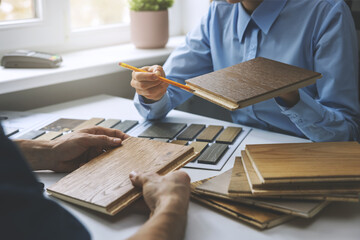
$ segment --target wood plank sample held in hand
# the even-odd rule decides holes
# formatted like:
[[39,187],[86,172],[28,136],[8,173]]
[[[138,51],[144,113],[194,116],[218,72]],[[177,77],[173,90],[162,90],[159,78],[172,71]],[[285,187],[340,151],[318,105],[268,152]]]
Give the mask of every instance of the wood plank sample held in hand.
[[50,194],[61,199],[98,211],[111,215],[115,214],[127,206],[141,196],[141,190],[137,188],[133,187],[129,178],[129,172],[134,171],[141,173],[158,173],[163,175],[179,168],[192,160],[196,155],[192,147],[160,142],[146,139],[130,137],[124,141],[120,147],[113,149],[102,154],[66,176],[47,189]]
[[194,90],[193,94],[219,105],[230,110],[234,110],[254,104],[306,86],[315,83],[316,79],[322,78],[321,74],[309,70],[268,59],[260,57],[241,63],[213,72],[184,81]]

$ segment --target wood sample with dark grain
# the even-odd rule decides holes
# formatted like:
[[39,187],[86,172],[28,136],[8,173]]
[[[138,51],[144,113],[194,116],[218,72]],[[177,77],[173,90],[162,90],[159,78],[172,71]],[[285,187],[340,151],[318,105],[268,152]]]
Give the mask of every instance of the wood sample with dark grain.
[[181,131],[186,127],[186,124],[182,123],[177,123],[159,122],[155,122],[143,132],[139,135],[139,137],[148,138],[163,138],[172,139]]
[[[231,169],[223,173],[206,181],[205,181],[194,189],[194,192],[201,195],[224,199],[260,207],[282,212],[296,216],[307,218],[311,218],[327,205],[329,205],[327,201],[306,200],[290,199],[263,198],[243,197],[231,197],[228,192],[228,187],[231,180],[235,176],[232,176],[232,169]],[[235,181],[239,183],[238,188],[242,190],[242,192],[247,193],[251,195],[251,191],[247,183],[241,184],[242,181]],[[238,176],[245,181],[247,177],[242,174]],[[237,163],[241,163],[241,159],[237,159]]]
[[98,211],[111,215],[115,214],[127,206],[141,196],[141,189],[133,187],[129,178],[129,172],[134,171],[141,173],[157,173],[164,175],[181,167],[192,160],[196,155],[194,151],[191,147],[155,141],[148,139],[130,137],[124,141],[120,147],[105,152],[66,176],[47,189],[50,194],[58,198]]
[[133,128],[138,124],[138,121],[134,120],[126,120],[124,121],[122,121],[111,128],[119,130],[125,133],[129,131]]
[[75,119],[61,118],[57,120],[42,128],[41,130],[46,131],[65,132],[72,130],[77,126],[86,121],[81,119]]
[[228,145],[224,144],[217,143],[213,143],[210,147],[206,148],[206,150],[197,158],[198,163],[211,164],[217,164],[218,162],[228,149]]
[[317,142],[315,143],[299,143],[277,144],[269,144],[247,145],[245,149],[253,167],[261,182],[265,184],[277,183],[302,182],[355,181],[360,181],[360,144],[356,142]]
[[221,143],[232,144],[238,136],[242,130],[242,128],[240,127],[228,127],[216,138],[216,141],[217,143]]
[[16,139],[28,140],[32,140],[37,138],[46,133],[44,132],[46,131],[38,130],[32,130],[28,132],[16,137]]
[[315,83],[317,79],[322,78],[321,74],[308,70],[294,66],[260,57],[197,77],[184,81],[194,90],[193,94],[219,105],[230,110],[234,110],[276,97],[280,95]]
[[194,139],[206,126],[207,125],[201,124],[192,124],[186,128],[182,133],[177,136],[177,139],[182,140],[186,140],[190,141]]
[[222,126],[214,125],[210,125],[200,133],[196,138],[197,142],[198,141],[212,142],[218,134],[222,131],[224,127]]
[[[223,199],[209,197],[205,197],[196,193],[192,190],[191,198],[222,213],[235,218],[236,219],[247,223],[263,229],[274,227],[291,219],[295,217],[291,215],[270,210],[244,204]],[[193,190],[198,185],[202,183],[202,181],[192,183]]]

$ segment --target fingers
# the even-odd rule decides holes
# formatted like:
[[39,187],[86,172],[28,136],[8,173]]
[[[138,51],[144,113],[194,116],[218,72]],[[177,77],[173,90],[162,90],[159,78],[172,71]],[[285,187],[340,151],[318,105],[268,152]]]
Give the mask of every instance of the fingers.
[[135,187],[139,187],[141,188],[149,181],[155,181],[159,179],[161,177],[157,174],[138,174],[137,172],[133,171],[129,174],[130,179],[132,183]]
[[115,138],[120,138],[118,139],[124,140],[130,136],[126,134],[121,131],[116,129],[106,128],[98,126],[96,126],[89,128],[80,130],[79,132],[80,132],[97,135],[104,135]]
[[100,135],[84,133],[79,133],[79,138],[78,140],[81,145],[87,148],[91,148],[94,147],[99,148],[103,148],[105,149],[111,147],[116,147],[121,145],[122,141],[122,139],[117,137],[112,137],[105,135]]

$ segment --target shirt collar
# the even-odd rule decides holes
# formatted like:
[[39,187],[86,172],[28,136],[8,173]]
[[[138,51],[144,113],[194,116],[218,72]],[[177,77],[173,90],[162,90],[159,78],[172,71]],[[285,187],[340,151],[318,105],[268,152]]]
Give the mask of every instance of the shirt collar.
[[239,2],[239,9],[238,28],[239,40],[242,41],[243,36],[246,29],[251,19],[255,22],[260,29],[266,34],[268,33],[271,27],[275,21],[286,4],[287,0],[264,0],[254,11],[251,16],[246,12]]

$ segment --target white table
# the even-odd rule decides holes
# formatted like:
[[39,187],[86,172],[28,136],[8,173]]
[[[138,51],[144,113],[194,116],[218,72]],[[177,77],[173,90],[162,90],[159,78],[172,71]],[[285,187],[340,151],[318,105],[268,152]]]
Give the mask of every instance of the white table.
[[[333,203],[312,219],[303,219],[297,218],[289,222],[271,229],[262,231],[214,211],[191,201],[188,214],[188,221],[185,239],[212,239],[216,240],[221,239],[298,239],[360,239],[360,204],[354,203]],[[54,199],[79,219],[88,229],[94,239],[124,239],[135,233],[148,218],[147,213],[137,206],[131,206],[116,216],[112,217]],[[37,113],[49,113],[64,117],[81,119],[95,117],[143,120],[137,112],[131,100],[104,95],[93,97],[31,110]],[[257,129],[253,129],[234,153],[221,171],[215,171],[184,168],[193,181],[213,176],[232,168],[236,154],[240,155],[246,144],[271,143],[304,142],[308,140]],[[178,122],[190,123],[195,122],[201,122],[205,124],[224,124],[225,122],[179,111],[171,111],[167,118],[173,118]],[[40,172],[36,174],[46,187],[56,182],[65,175],[49,172]]]

